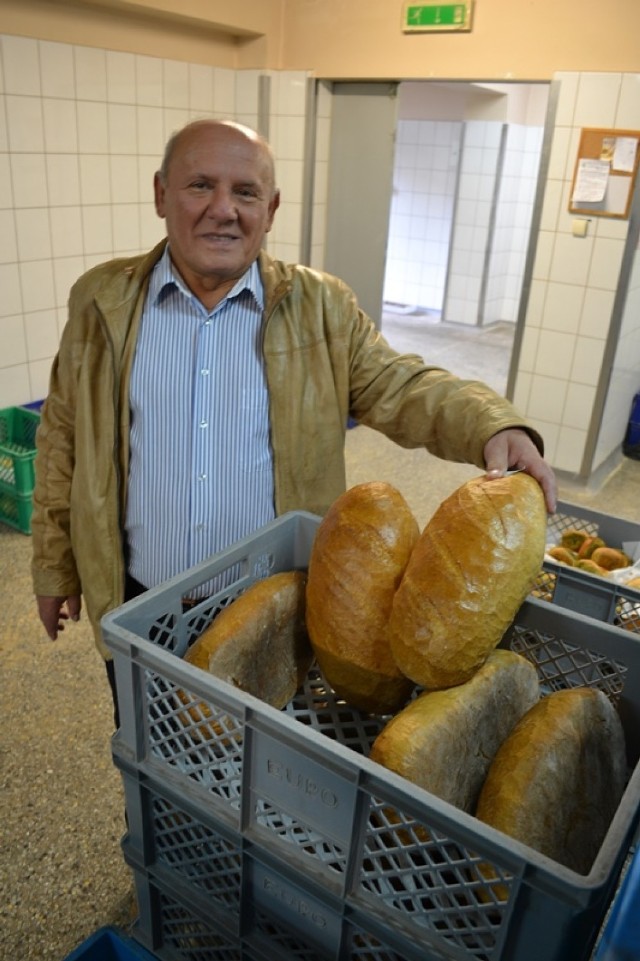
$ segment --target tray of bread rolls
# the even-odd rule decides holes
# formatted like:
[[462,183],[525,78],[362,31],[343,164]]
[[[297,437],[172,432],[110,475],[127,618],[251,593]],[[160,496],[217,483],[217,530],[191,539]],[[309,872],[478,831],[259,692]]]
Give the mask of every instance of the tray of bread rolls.
[[[158,957],[188,961],[219,958],[432,961],[587,961],[612,900],[640,821],[640,644],[613,624],[527,594],[467,678],[435,690],[402,675],[372,687],[304,635],[336,606],[327,569],[318,566],[320,517],[293,511],[218,555],[118,608],[103,618],[103,637],[114,658],[122,724],[112,741],[113,760],[123,779],[128,825],[122,851],[134,874],[139,910],[134,936]],[[382,567],[368,577],[359,563],[340,601],[351,605],[353,616],[339,615],[337,630],[351,630],[359,619],[357,585],[378,590],[386,576]],[[449,604],[448,636],[459,645],[458,605]],[[492,611],[463,621],[482,628],[495,617]],[[351,525],[345,545],[357,545],[359,532]],[[518,777],[535,785],[521,798]],[[495,585],[494,595],[501,603],[508,591]]]

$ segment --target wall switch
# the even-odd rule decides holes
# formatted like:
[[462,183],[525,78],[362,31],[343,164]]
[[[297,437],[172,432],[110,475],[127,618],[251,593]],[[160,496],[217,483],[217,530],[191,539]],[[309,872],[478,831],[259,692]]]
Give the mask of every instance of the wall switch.
[[587,231],[589,220],[577,218],[572,220],[572,236],[577,237],[583,238],[587,236]]

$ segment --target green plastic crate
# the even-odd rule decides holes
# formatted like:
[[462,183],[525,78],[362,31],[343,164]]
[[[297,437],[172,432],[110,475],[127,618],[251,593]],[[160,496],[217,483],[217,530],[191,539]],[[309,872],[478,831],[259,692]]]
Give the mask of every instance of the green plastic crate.
[[16,494],[31,495],[34,488],[35,435],[40,421],[40,412],[22,407],[13,407],[0,410],[0,482],[14,489]]
[[16,493],[9,485],[0,483],[0,522],[9,525],[27,535],[31,534],[31,520],[33,505],[32,492],[24,494]]

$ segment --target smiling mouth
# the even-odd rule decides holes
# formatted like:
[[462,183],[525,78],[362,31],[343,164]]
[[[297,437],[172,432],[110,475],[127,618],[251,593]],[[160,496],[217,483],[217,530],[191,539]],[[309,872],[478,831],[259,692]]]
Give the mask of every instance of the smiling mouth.
[[237,241],[239,238],[233,235],[212,233],[207,233],[200,235],[200,239],[208,243],[211,243],[215,245],[228,245]]

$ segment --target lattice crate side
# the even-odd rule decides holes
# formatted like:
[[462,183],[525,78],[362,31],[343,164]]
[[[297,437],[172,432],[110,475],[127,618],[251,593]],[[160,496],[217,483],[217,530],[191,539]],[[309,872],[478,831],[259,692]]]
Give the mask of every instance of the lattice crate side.
[[0,481],[13,488],[18,493],[25,495],[32,493],[34,485],[35,434],[40,421],[40,413],[19,407],[0,409]]

